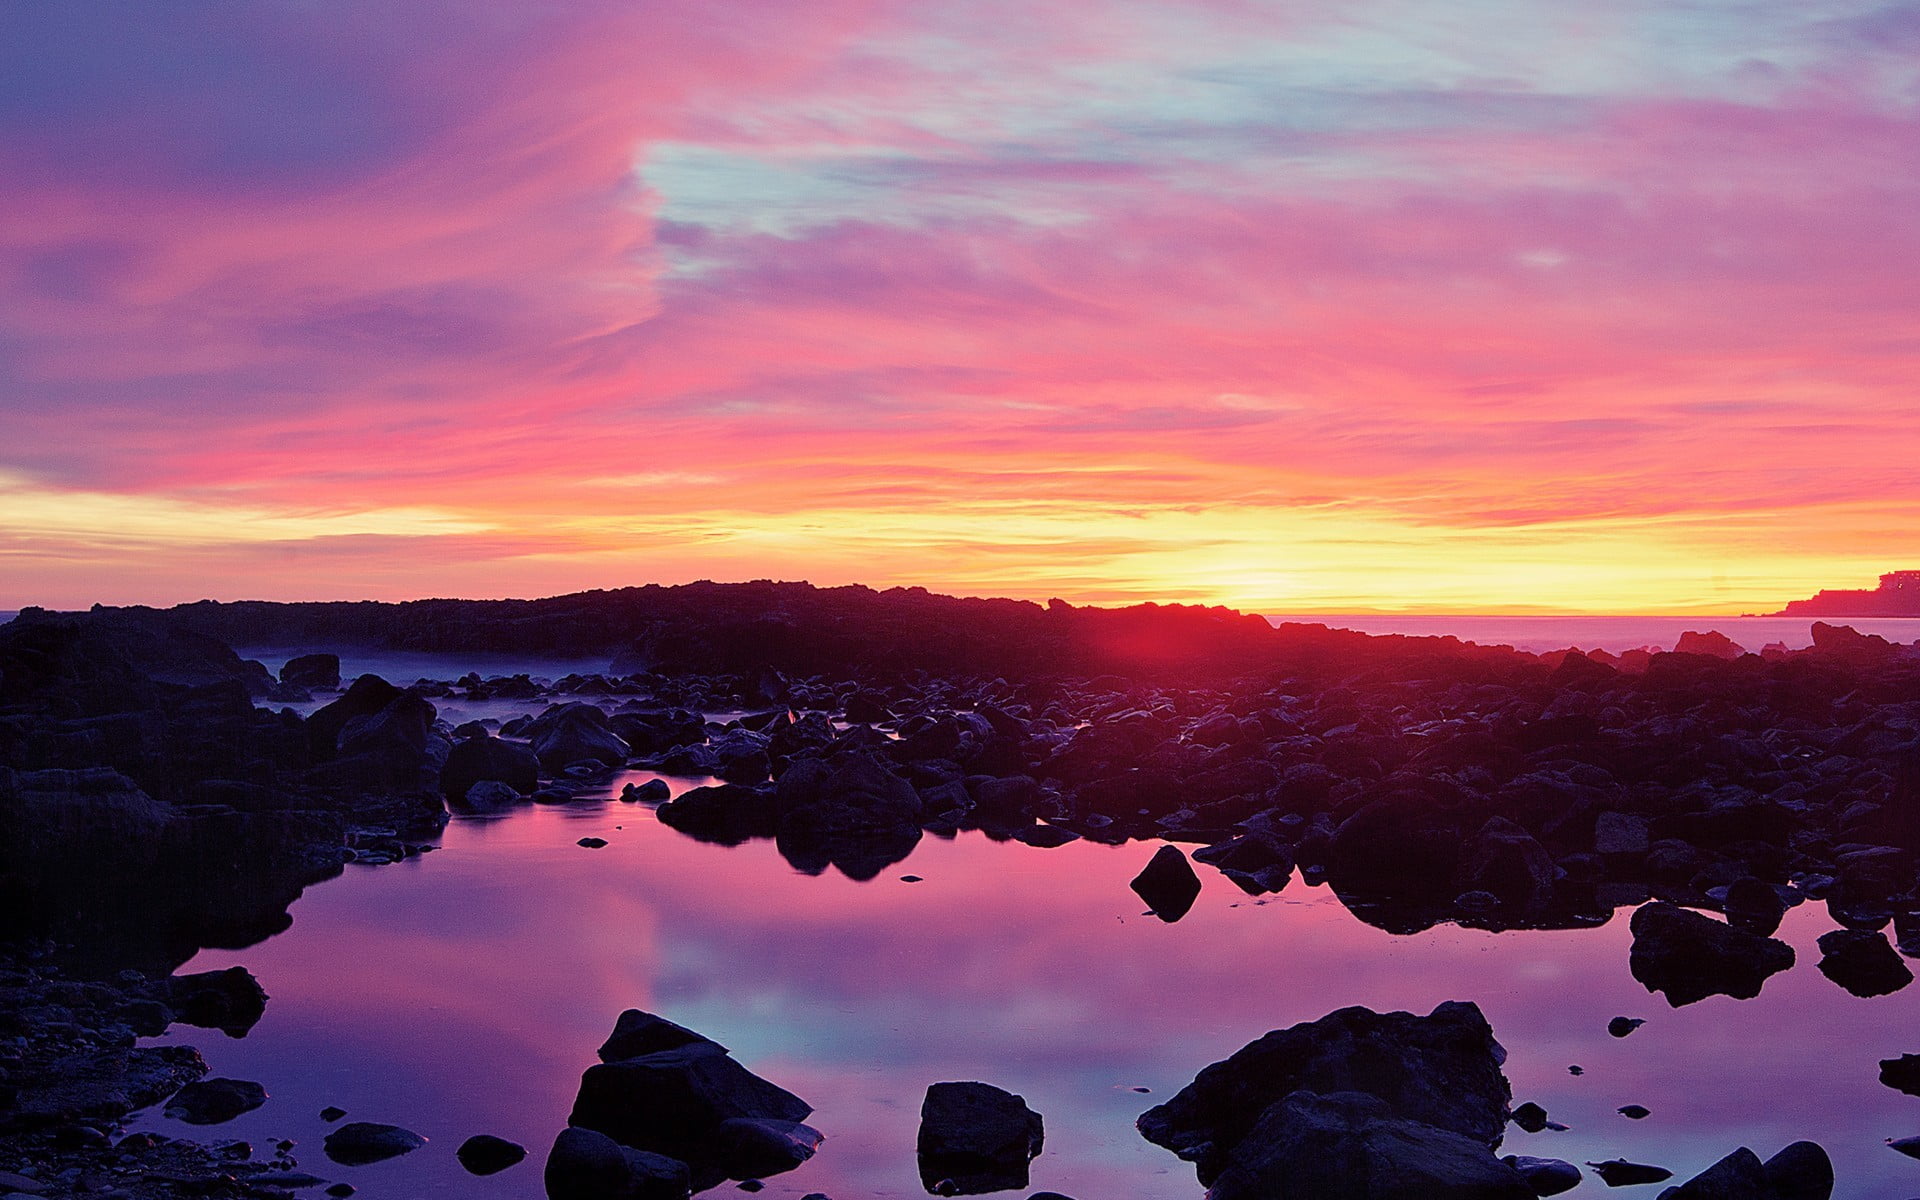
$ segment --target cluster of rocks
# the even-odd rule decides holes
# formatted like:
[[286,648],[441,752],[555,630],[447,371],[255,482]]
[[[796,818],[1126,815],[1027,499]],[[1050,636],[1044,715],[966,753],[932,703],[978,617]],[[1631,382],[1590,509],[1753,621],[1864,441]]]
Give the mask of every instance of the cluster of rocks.
[[[1506,1055],[1477,1006],[1448,1001],[1426,1016],[1353,1007],[1267,1035],[1201,1071],[1178,1095],[1141,1115],[1137,1128],[1146,1139],[1193,1163],[1210,1200],[1262,1200],[1277,1196],[1311,1196],[1321,1200],[1524,1200],[1567,1192],[1583,1180],[1578,1166],[1558,1159],[1497,1154],[1508,1121],[1531,1131],[1554,1127],[1536,1104],[1510,1109],[1511,1089],[1501,1069]],[[1764,1162],[1744,1146],[1685,1183],[1662,1191],[1660,1200],[1829,1200],[1835,1181],[1830,1159],[1818,1144],[1798,1141]],[[1587,1165],[1609,1187],[1662,1182],[1673,1175],[1664,1168],[1616,1159]]]

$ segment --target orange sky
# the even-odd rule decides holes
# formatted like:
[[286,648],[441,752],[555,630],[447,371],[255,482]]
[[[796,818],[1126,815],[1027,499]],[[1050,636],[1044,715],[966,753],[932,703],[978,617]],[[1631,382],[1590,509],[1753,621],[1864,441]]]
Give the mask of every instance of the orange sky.
[[1270,612],[1742,612],[1917,565],[1920,336],[1920,20],[1902,8],[1763,0],[1738,10],[1627,0],[1596,14],[1531,0],[1377,3],[1119,0],[1090,8],[900,0],[527,6],[411,2],[307,8],[250,4],[135,14],[114,5],[6,9],[0,28],[0,607],[201,599],[538,595],[635,583],[766,577],[1094,602],[1199,600]]

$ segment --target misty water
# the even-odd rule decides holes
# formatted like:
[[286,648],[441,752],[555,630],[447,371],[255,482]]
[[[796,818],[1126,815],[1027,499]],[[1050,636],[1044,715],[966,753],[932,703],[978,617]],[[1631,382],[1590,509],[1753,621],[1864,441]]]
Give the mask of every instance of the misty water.
[[[199,1045],[216,1074],[260,1081],[272,1097],[262,1109],[210,1130],[149,1114],[144,1126],[177,1135],[296,1140],[302,1166],[379,1196],[539,1197],[543,1153],[565,1121],[580,1077],[623,1007],[644,1007],[721,1041],[745,1066],[807,1099],[827,1140],[811,1163],[766,1182],[768,1196],[923,1196],[913,1152],[919,1104],[930,1082],[979,1079],[1023,1095],[1047,1122],[1031,1185],[1081,1198],[1199,1196],[1191,1167],[1136,1135],[1134,1118],[1253,1037],[1351,1004],[1425,1012],[1446,999],[1477,1001],[1506,1049],[1515,1099],[1539,1102],[1568,1132],[1509,1133],[1502,1150],[1582,1161],[1621,1157],[1667,1166],[1683,1179],[1743,1143],[1767,1155],[1794,1138],[1815,1138],[1835,1156],[1843,1196],[1896,1196],[1920,1189],[1920,1164],[1889,1151],[1883,1140],[1920,1132],[1920,1103],[1878,1083],[1876,1060],[1920,1049],[1920,989],[1858,1000],[1819,975],[1814,939],[1832,924],[1819,904],[1791,911],[1782,932],[1799,961],[1749,1002],[1717,997],[1674,1011],[1629,977],[1626,909],[1603,928],[1495,934],[1446,926],[1408,937],[1375,930],[1299,879],[1263,904],[1207,869],[1199,905],[1176,925],[1146,915],[1127,885],[1153,845],[1035,847],[973,835],[924,840],[908,859],[869,883],[795,872],[766,841],[728,848],[693,841],[657,823],[646,806],[610,801],[527,807],[498,818],[456,817],[433,854],[382,867],[351,866],[295,903],[291,929],[247,950],[202,952],[183,971],[246,964],[272,995],[264,1019],[241,1041],[194,1029],[169,1036]],[[398,1123],[430,1137],[420,1152],[367,1167],[337,1167],[319,1153],[327,1104],[357,1119]],[[489,1179],[467,1176],[452,1151],[474,1133],[504,1135],[531,1148],[529,1161]],[[1612,1039],[1604,1027],[1617,1014],[1648,1019],[1630,1038]],[[1614,1111],[1632,1103],[1653,1110],[1639,1122]]]

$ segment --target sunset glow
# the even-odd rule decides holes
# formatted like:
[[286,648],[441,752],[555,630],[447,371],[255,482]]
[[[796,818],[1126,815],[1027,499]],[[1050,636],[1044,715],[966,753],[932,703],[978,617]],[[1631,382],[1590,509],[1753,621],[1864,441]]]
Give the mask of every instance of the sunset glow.
[[1629,0],[1595,9],[1525,0],[1188,0],[1066,5],[890,0],[404,4],[9,5],[0,24],[0,605],[537,594],[695,579],[781,578],[1091,602],[1208,601],[1268,612],[1747,612],[1920,563],[1920,7],[1872,2]]

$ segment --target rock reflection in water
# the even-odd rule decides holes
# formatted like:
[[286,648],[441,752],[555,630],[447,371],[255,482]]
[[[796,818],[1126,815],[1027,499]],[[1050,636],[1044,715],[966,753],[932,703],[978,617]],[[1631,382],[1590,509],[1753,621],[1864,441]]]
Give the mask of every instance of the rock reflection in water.
[[[1688,1179],[1744,1144],[1762,1152],[1807,1137],[1833,1152],[1845,1194],[1890,1194],[1909,1180],[1911,1166],[1882,1143],[1911,1133],[1908,1099],[1877,1082],[1877,1060],[1914,1051],[1915,992],[1857,1001],[1812,969],[1826,915],[1812,904],[1788,912],[1780,934],[1801,959],[1750,1002],[1715,996],[1671,1012],[1629,974],[1627,913],[1596,929],[1495,934],[1446,926],[1401,938],[1356,921],[1325,889],[1293,885],[1263,904],[1208,870],[1198,902],[1177,926],[1144,917],[1129,885],[1145,849],[1076,843],[1046,851],[975,835],[923,839],[905,865],[925,882],[797,875],[767,840],[726,848],[688,839],[651,821],[644,806],[617,803],[524,808],[499,819],[455,819],[438,854],[313,888],[296,906],[294,928],[242,955],[204,953],[192,969],[248,963],[274,1000],[245,1042],[200,1042],[216,1074],[262,1081],[274,1099],[231,1123],[234,1137],[290,1136],[317,1146],[324,1105],[402,1124],[432,1139],[426,1150],[355,1173],[352,1180],[411,1195],[521,1197],[538,1190],[528,1165],[479,1179],[460,1170],[450,1149],[481,1130],[533,1147],[551,1146],[614,1012],[638,1006],[705,1033],[816,1107],[807,1122],[827,1136],[816,1157],[768,1184],[768,1195],[923,1195],[914,1152],[920,1103],[931,1082],[981,1079],[1018,1094],[1046,1118],[1046,1152],[1034,1160],[1030,1188],[1084,1196],[1195,1197],[1192,1170],[1134,1133],[1134,1119],[1185,1086],[1200,1068],[1264,1034],[1353,1004],[1426,1013],[1443,999],[1475,1000],[1499,1034],[1516,1096],[1540,1103],[1571,1131],[1509,1132],[1500,1152],[1579,1162],[1618,1159],[1662,1163]],[[1629,1039],[1609,1037],[1607,1023],[1622,1012],[1649,1018]],[[1615,1110],[1629,1101],[1654,1110],[1649,1121],[1625,1122]],[[573,845],[584,834],[609,839],[595,855]]]

